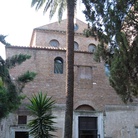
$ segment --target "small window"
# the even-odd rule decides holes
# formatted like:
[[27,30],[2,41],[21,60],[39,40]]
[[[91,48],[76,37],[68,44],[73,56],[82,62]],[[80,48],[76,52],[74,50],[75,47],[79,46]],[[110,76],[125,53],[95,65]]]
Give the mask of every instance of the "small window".
[[59,42],[57,40],[53,39],[54,40],[51,40],[49,44],[51,45],[49,46],[55,47],[59,47]]
[[79,47],[78,43],[74,41],[74,50],[78,50],[79,48]]
[[55,57],[54,64],[54,73],[57,74],[63,74],[63,59],[61,57],[57,57],[56,59]]
[[109,64],[105,64],[105,73],[108,78],[110,75],[110,68]]
[[138,138],[138,127],[136,127],[136,138]]
[[27,116],[18,116],[18,124],[27,124]]
[[75,23],[74,26],[74,31],[77,31],[79,28],[78,24]]
[[91,52],[95,52],[96,46],[94,44],[90,44],[88,47],[88,51]]

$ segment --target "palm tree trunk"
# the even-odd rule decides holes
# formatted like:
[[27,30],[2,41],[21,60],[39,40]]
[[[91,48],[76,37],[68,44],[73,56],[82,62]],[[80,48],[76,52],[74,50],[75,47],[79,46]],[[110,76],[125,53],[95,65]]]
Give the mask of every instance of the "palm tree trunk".
[[64,138],[72,138],[72,134],[73,118],[73,103],[74,87],[74,2],[75,4],[74,0],[67,0],[67,25],[66,42],[66,102],[65,119],[65,123],[64,134]]

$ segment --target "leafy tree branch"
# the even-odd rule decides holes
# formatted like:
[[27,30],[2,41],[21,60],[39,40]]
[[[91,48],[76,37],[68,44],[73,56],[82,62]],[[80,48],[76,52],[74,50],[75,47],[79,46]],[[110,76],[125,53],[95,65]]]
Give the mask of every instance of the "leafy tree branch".
[[36,75],[36,73],[27,71],[27,72],[23,74],[17,78],[13,79],[10,74],[9,71],[9,69],[15,67],[17,65],[22,63],[28,59],[32,58],[31,57],[31,56],[20,54],[19,54],[5,60],[4,61],[0,55],[0,120],[5,117],[10,113],[17,109],[19,106],[21,102],[21,100],[25,97],[21,94],[26,83],[33,81],[33,80]]

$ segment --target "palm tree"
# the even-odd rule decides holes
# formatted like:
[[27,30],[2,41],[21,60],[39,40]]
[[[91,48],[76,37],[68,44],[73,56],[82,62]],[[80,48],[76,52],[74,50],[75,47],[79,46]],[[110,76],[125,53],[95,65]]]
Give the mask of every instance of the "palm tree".
[[55,103],[51,98],[52,97],[47,97],[47,94],[45,94],[43,95],[41,91],[40,93],[37,94],[39,95],[33,95],[32,99],[29,99],[31,103],[32,104],[28,105],[28,108],[31,112],[32,116],[34,116],[34,119],[30,120],[30,123],[29,121],[28,125],[30,129],[30,134],[34,136],[36,138],[51,138],[55,135],[50,134],[50,132],[52,132],[56,131],[56,128],[53,126],[55,122],[53,120],[55,117],[50,113]]
[[[74,13],[76,2],[78,0],[32,0],[32,5],[33,7],[36,3],[36,9],[40,9],[45,3],[44,12],[45,12],[50,8],[51,8],[50,12],[52,16],[56,10],[56,8],[60,8],[58,9],[58,13],[59,19],[61,19],[64,8],[63,8],[66,4],[67,8],[67,20],[66,37],[66,103],[65,120],[65,125],[64,134],[64,138],[72,138],[72,134],[73,116],[73,107],[74,83]],[[51,11],[53,10],[54,12]]]
[[67,24],[66,43],[67,48],[66,53],[66,103],[65,120],[65,125],[64,138],[72,138],[72,133],[73,117],[73,106],[74,84],[74,16],[75,0],[67,0]]

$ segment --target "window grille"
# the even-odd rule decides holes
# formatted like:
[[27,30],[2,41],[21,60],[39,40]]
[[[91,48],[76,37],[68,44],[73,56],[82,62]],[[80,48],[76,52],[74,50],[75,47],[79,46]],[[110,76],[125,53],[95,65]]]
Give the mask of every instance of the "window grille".
[[54,64],[54,73],[57,74],[63,74],[63,59],[59,57],[57,57],[56,59],[55,57]]
[[97,124],[97,117],[79,117],[79,138],[100,138],[100,135],[96,134],[98,133],[98,131],[97,127],[98,129]]

